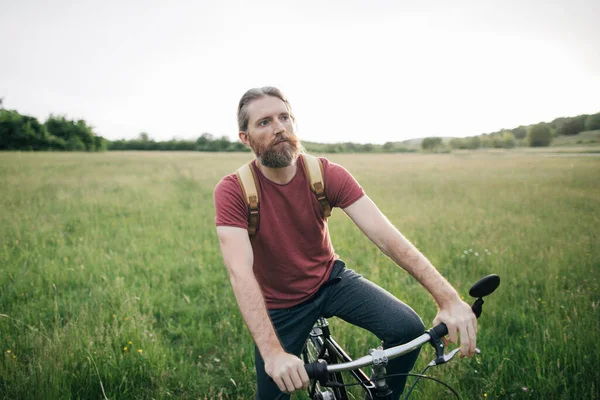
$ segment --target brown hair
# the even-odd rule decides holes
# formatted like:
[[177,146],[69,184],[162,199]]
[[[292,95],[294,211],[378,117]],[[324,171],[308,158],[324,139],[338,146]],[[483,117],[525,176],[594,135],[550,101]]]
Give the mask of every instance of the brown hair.
[[247,109],[248,104],[257,99],[267,96],[277,97],[284,102],[292,120],[296,120],[292,112],[290,103],[282,92],[278,88],[269,86],[259,88],[252,88],[245,92],[239,102],[237,115],[238,119],[238,124],[239,130],[245,132],[248,130],[249,116]]

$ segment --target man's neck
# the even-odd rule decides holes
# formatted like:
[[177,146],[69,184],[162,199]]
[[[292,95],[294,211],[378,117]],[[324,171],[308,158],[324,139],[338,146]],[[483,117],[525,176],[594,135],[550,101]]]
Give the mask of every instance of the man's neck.
[[297,158],[290,166],[281,168],[273,168],[267,167],[261,164],[261,163],[257,158],[256,164],[265,177],[269,180],[277,184],[286,184],[290,182],[296,174],[297,168]]

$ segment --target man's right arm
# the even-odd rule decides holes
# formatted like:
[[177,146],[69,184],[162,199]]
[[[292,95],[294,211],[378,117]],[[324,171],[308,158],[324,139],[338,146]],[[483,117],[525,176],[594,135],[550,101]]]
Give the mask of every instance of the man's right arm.
[[217,226],[217,232],[225,264],[228,270],[232,287],[239,307],[246,324],[265,363],[265,372],[271,376],[282,392],[290,392],[307,386],[309,380],[302,361],[297,357],[286,352],[281,345],[268,314],[262,293],[253,272],[253,254],[247,230],[235,227]]

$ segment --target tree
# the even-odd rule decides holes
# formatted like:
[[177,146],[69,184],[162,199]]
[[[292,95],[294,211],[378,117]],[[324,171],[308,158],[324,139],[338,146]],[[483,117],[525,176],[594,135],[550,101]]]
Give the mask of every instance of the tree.
[[480,148],[481,146],[481,140],[479,136],[475,136],[473,137],[467,138],[467,148],[470,149],[474,150]]
[[214,141],[216,147],[215,151],[230,151],[230,146],[231,142],[227,136],[222,136],[218,139]]
[[385,142],[382,148],[384,152],[393,152],[395,146],[393,142]]
[[241,141],[236,141],[231,143],[231,151],[236,152],[250,152],[251,150],[250,148],[245,146]]
[[421,144],[421,148],[425,151],[432,151],[442,147],[442,138],[438,137],[426,137],[428,138],[424,138]]
[[0,112],[0,150],[45,150],[52,146],[55,142],[54,138],[50,135],[46,129],[36,118],[29,116],[19,114],[17,111],[1,109]]
[[214,139],[213,135],[209,133],[204,133],[196,140],[197,150],[202,151],[210,151],[210,145],[211,143]]
[[479,136],[478,137],[480,141],[480,146],[478,147],[485,148],[489,148],[494,147],[495,142],[498,142],[498,138],[496,135],[492,134],[488,135],[487,134],[483,134]]
[[585,128],[585,122],[588,115],[581,115],[576,117],[570,118],[564,118],[562,123],[557,124],[556,131],[557,135],[575,135],[584,130]]
[[562,127],[570,118],[561,117],[553,120],[549,125],[550,125],[550,129],[554,131],[558,134],[560,133],[558,133]]
[[[491,137],[490,141],[491,143],[491,147],[494,148],[503,148],[503,146],[502,137],[500,136],[494,135],[496,136]],[[482,147],[487,147],[489,146],[482,145]]]
[[527,127],[523,126],[520,126],[512,130],[512,134],[513,133],[516,139],[523,139],[526,137],[527,133]]
[[325,149],[326,152],[329,153],[336,153],[340,152],[341,148],[342,147],[335,143],[333,144],[326,144]]
[[100,136],[95,136],[95,150],[98,152],[107,150],[108,142],[107,140]]
[[452,149],[468,149],[468,139],[464,138],[453,138],[455,139],[451,139],[449,143]]
[[96,143],[95,134],[90,126],[83,120],[76,120],[78,121],[69,120],[64,116],[58,116],[50,115],[44,124],[48,132],[52,135],[63,140],[66,144],[66,150],[91,151],[95,151],[95,147]]
[[86,150],[86,146],[79,136],[73,135],[67,139],[65,149],[69,151],[84,151]]
[[586,131],[589,130],[600,130],[600,113],[596,114],[588,115],[585,121],[584,127]]
[[552,140],[552,135],[550,129],[548,125],[544,123],[538,123],[540,124],[530,126],[528,130],[527,137],[527,141],[530,147],[544,147],[549,146]]
[[510,131],[504,131],[502,138],[502,147],[509,149],[510,148],[514,148],[516,145],[516,139],[512,132]]

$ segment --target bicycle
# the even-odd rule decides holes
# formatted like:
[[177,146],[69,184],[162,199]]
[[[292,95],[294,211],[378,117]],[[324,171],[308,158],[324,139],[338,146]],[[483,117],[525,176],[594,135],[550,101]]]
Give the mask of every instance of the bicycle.
[[[430,367],[443,364],[451,360],[459,350],[458,348],[446,354],[444,345],[441,339],[449,333],[444,323],[430,329],[420,336],[407,343],[384,350],[381,346],[376,349],[371,349],[368,354],[353,361],[331,335],[328,323],[325,318],[320,318],[311,330],[301,354],[308,375],[311,381],[308,393],[310,400],[349,400],[346,387],[352,385],[360,385],[365,392],[366,398],[377,399],[391,399],[392,393],[386,383],[386,366],[388,361],[408,353],[429,342],[436,350],[436,358],[428,364],[420,374],[404,374],[417,377],[404,399],[408,399],[418,381],[422,378],[434,380],[445,386],[459,399],[458,393],[447,384],[437,379],[424,375],[425,371]],[[472,306],[473,311],[478,319],[481,314],[484,297],[494,292],[501,282],[498,275],[492,274],[481,279],[471,287],[469,294],[476,299]],[[342,375],[343,371],[348,371],[357,383],[345,384]],[[370,379],[360,368],[373,365],[373,372]],[[476,349],[476,353],[480,353],[480,349]]]

